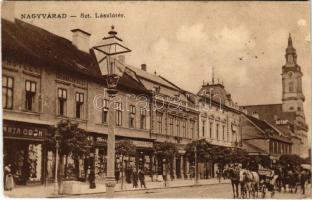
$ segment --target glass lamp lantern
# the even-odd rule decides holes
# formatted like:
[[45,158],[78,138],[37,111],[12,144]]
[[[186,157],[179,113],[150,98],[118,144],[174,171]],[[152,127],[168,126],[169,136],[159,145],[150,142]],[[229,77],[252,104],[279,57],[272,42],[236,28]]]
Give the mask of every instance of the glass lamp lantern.
[[108,32],[108,36],[103,38],[97,45],[93,47],[93,51],[95,55],[96,59],[101,71],[102,76],[106,78],[107,84],[107,93],[112,96],[116,95],[117,91],[117,85],[120,78],[123,74],[125,68],[125,64],[116,59],[116,56],[122,54],[127,53],[132,51],[122,43],[123,41],[121,38],[117,37],[117,33],[114,29],[114,26],[111,26],[111,30]]

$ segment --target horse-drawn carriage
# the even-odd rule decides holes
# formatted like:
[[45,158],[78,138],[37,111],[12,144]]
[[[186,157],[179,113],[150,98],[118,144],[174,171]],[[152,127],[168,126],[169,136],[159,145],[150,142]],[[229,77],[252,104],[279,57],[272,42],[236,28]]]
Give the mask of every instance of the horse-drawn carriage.
[[275,193],[275,187],[276,181],[278,177],[279,176],[275,175],[273,170],[267,169],[260,169],[262,170],[258,170],[259,178],[259,186],[258,190],[261,194],[263,199],[264,197],[265,199],[266,192],[267,190],[271,192],[271,197],[273,197]]

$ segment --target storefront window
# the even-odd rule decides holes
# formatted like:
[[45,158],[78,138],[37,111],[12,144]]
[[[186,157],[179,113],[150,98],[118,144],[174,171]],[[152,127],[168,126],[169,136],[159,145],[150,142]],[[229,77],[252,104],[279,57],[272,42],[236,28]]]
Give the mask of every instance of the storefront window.
[[15,184],[20,185],[25,185],[29,182],[37,182],[42,180],[42,144],[38,143],[34,143],[27,141],[17,141],[13,139],[5,139],[4,142],[4,165],[11,164],[14,177]]
[[104,179],[106,177],[107,163],[105,149],[103,148],[98,148],[97,151],[98,151],[95,162],[95,170],[96,178],[102,179],[102,178]]

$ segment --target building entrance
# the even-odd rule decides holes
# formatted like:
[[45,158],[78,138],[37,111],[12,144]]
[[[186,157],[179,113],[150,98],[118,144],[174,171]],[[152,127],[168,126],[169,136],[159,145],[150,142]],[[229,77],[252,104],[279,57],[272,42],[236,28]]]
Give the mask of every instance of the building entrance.
[[31,182],[42,182],[42,167],[43,163],[42,144],[39,142],[22,140],[14,139],[4,139],[4,147],[3,151],[4,155],[4,166],[11,164],[12,171],[14,178],[15,184],[20,185],[25,185]]

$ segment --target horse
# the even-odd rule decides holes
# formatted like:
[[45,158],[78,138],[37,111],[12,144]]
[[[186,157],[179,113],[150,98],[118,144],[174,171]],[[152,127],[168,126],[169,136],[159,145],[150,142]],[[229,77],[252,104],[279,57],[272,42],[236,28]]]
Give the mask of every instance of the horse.
[[245,170],[247,169],[243,169],[240,171],[240,175],[241,193],[243,198],[246,198],[247,196],[247,191],[250,199],[251,195],[254,197],[258,196],[258,191],[259,183],[260,179],[258,173],[253,171]]
[[238,193],[239,183],[239,175],[240,171],[239,169],[231,168],[233,167],[229,168],[224,171],[227,175],[231,181],[232,188],[233,192],[233,197],[234,199],[239,197],[239,191]]

